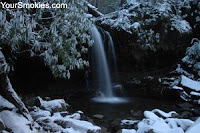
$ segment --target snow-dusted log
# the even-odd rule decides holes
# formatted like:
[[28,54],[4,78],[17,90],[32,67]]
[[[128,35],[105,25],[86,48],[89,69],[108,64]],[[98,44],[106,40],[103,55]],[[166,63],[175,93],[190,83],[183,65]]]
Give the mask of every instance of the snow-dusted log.
[[103,14],[97,10],[97,8],[89,3],[90,2],[87,2],[88,12],[94,16],[94,17],[98,17],[103,16]]
[[[5,94],[6,94],[6,98],[18,108],[21,114],[25,117],[30,121],[32,122],[33,120],[28,110],[25,106],[24,104],[19,97],[12,87],[12,86],[8,77],[7,73],[5,71],[1,71],[0,76],[0,87]],[[0,65],[2,66],[7,65],[6,60],[3,53],[0,50]]]

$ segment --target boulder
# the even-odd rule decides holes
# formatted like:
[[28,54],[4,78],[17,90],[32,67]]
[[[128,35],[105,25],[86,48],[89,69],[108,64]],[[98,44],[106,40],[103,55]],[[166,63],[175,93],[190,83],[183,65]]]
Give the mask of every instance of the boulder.
[[40,102],[40,106],[42,109],[50,111],[52,113],[57,112],[66,111],[68,106],[70,106],[62,99],[57,99],[48,101],[44,101],[42,98],[38,97]]

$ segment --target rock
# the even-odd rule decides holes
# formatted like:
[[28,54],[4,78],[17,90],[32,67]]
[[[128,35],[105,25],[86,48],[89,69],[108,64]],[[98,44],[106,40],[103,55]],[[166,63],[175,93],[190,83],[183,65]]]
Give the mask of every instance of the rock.
[[156,132],[152,129],[151,129],[146,132],[148,133],[154,133]]
[[35,106],[39,107],[40,106],[40,102],[38,97],[25,97],[23,100],[24,104],[28,107],[32,107]]
[[185,111],[183,113],[182,111],[181,118],[182,118],[186,119],[194,117],[193,116],[193,114],[191,112]]
[[63,111],[65,112],[60,112],[60,115],[63,117],[67,116],[69,113],[68,111]]
[[136,112],[132,110],[130,112],[133,117],[136,118],[142,118],[143,116],[143,112],[141,111],[136,111]]
[[121,119],[115,119],[112,123],[111,121],[111,126],[112,132],[117,132],[119,129],[121,121]]
[[50,116],[51,114],[49,111],[43,110],[37,107],[32,111],[30,113],[31,115],[34,120],[37,120],[38,118]]
[[136,130],[132,129],[121,129],[116,132],[118,133],[136,133]]
[[106,130],[108,129],[104,127],[101,127],[101,133],[110,133]]
[[179,116],[180,115],[176,113],[172,113],[171,116],[173,118],[178,118]]
[[0,111],[7,110],[11,110],[15,108],[15,106],[6,99],[0,95]]
[[4,130],[5,128],[5,126],[2,119],[0,117],[0,131]]
[[200,118],[198,118],[193,125],[189,127],[186,131],[186,133],[195,133],[199,132],[200,126]]
[[195,107],[191,104],[189,103],[183,103],[176,105],[184,110],[191,110],[191,108]]
[[42,109],[50,111],[52,113],[64,111],[66,111],[68,106],[70,106],[62,99],[57,99],[49,101],[44,101],[42,98],[38,97],[40,101],[40,106]]
[[122,120],[119,127],[122,129],[137,129],[137,127],[138,121],[134,120],[136,121],[132,120]]
[[192,109],[192,113],[196,116],[200,116],[200,109]]
[[99,119],[103,119],[104,117],[104,116],[100,114],[95,114],[97,115],[93,115],[93,118]]
[[67,127],[68,123],[66,121],[60,120],[56,120],[53,122],[59,125],[63,128],[67,128],[68,126]]

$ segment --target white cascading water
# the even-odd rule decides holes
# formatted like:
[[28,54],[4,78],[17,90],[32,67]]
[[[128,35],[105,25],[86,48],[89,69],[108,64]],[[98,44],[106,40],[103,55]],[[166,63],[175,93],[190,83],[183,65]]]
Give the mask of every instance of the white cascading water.
[[94,41],[94,45],[93,45],[92,49],[94,52],[94,56],[93,54],[96,63],[96,67],[95,65],[97,77],[98,82],[98,86],[99,90],[101,90],[105,97],[113,97],[113,93],[112,90],[110,74],[106,57],[102,40],[101,36],[97,28],[95,27],[94,26],[91,30],[91,36]]
[[[119,103],[126,102],[126,100],[115,96],[113,92],[113,90],[111,80],[110,73],[106,56],[102,39],[101,35],[98,30],[94,25],[91,29],[91,37],[94,41],[94,45],[92,47],[93,52],[93,56],[95,63],[96,75],[97,79],[95,80],[99,81],[96,83],[98,84],[97,86],[100,92],[100,96],[99,94],[98,96],[93,98],[92,100],[96,102],[109,103]],[[112,53],[114,52],[112,51],[111,51]],[[113,45],[112,47],[114,47]]]

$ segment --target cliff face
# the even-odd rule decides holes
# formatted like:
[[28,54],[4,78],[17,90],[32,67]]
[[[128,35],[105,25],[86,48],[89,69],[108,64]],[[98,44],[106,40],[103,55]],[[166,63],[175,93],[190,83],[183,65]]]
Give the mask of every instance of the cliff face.
[[113,38],[115,45],[116,52],[119,66],[121,71],[132,71],[126,68],[132,68],[136,70],[136,71],[140,70],[153,69],[170,66],[177,63],[183,56],[187,47],[190,45],[192,38],[199,38],[199,33],[197,29],[199,28],[200,24],[198,19],[200,15],[198,11],[200,7],[196,1],[184,2],[179,1],[179,2],[171,0],[171,1],[158,2],[153,4],[150,2],[131,1],[124,5],[122,9],[118,11],[102,16],[104,17],[97,18],[97,25],[101,26],[106,30],[110,32]]

